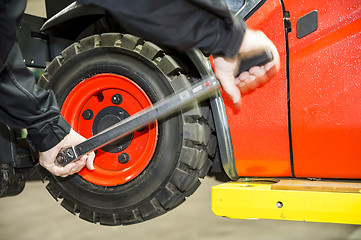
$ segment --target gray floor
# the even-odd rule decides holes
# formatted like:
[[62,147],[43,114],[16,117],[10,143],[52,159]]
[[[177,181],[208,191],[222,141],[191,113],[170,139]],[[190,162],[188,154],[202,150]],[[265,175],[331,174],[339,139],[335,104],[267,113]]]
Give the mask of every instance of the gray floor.
[[86,222],[69,213],[58,204],[48,193],[43,182],[28,182],[23,193],[15,197],[5,198],[0,199],[0,240],[33,240],[38,239],[55,240],[124,239],[130,240],[135,239],[145,239],[150,240],[157,239],[178,240],[219,239],[226,240],[241,239],[254,240],[258,239],[297,240],[314,240],[330,239],[334,240],[349,239],[361,239],[361,227],[350,225],[318,223],[294,222],[270,220],[245,220],[229,219],[213,215],[210,206],[210,196],[211,186],[218,184],[214,179],[206,178],[199,189],[183,204],[169,213],[144,223],[128,226],[110,227],[97,225]]

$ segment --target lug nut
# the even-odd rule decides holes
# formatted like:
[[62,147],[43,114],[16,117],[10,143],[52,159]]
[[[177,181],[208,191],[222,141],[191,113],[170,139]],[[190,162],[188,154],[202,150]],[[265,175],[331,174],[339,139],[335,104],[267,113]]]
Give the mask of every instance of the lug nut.
[[121,100],[123,100],[121,95],[120,94],[117,94],[113,95],[111,100],[113,104],[118,105],[123,101]]
[[119,163],[124,164],[128,163],[129,159],[129,155],[127,153],[123,153],[119,155],[118,158]]
[[94,115],[92,110],[88,109],[86,110],[82,113],[82,117],[86,120],[91,120],[93,118],[93,114]]

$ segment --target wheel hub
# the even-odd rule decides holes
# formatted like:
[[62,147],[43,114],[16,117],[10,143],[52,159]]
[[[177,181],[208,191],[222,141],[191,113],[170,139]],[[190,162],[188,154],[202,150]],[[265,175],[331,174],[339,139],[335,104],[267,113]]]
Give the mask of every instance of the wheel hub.
[[[125,110],[119,107],[115,106],[110,106],[101,110],[97,115],[94,120],[92,127],[93,136],[94,135],[104,130],[113,125],[130,116]],[[134,136],[134,132],[128,135],[105,146],[101,148],[104,152],[116,153],[120,152],[126,149],[130,144]]]
[[[151,101],[143,90],[135,83],[126,77],[113,74],[98,74],[82,82],[75,86],[64,101],[61,112],[65,118],[75,130],[85,137],[89,138],[114,124],[147,107],[151,106]],[[95,169],[91,171],[84,167],[79,173],[84,179],[98,185],[111,186],[123,184],[133,179],[141,173],[149,163],[154,153],[157,140],[157,122],[141,130],[137,131],[103,147],[96,152],[96,157],[94,163]]]

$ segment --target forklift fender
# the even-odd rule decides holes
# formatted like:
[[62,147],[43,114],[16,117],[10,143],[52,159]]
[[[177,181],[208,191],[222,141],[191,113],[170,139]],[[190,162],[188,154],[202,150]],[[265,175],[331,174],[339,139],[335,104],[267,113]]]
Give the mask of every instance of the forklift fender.
[[44,23],[44,24],[39,31],[44,32],[52,36],[64,38],[71,40],[75,40],[78,35],[85,29],[106,14],[105,10],[101,8],[93,6],[84,6],[76,2],[74,2],[56,14]]
[[[214,121],[214,124],[216,132],[219,152],[221,163],[226,174],[232,180],[236,180],[239,178],[236,168],[232,142],[228,123],[227,116],[223,99],[220,91],[215,95],[210,98],[210,104]],[[200,74],[202,78],[213,76],[215,75],[210,62],[203,54],[199,49],[195,49],[193,50],[187,51],[187,54],[190,58]]]

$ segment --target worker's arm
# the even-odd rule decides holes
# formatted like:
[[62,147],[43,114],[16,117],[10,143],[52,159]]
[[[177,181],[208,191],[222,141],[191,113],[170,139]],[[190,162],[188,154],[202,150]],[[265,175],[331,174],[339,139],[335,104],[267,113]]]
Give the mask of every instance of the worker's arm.
[[[145,0],[130,1],[124,0],[109,0],[105,1],[93,0],[77,0],[83,4],[95,5],[105,8],[115,19],[124,28],[129,32],[156,43],[177,49],[181,51],[193,48],[197,48],[218,57],[215,58],[215,66],[216,74],[221,83],[223,88],[236,105],[240,105],[241,95],[257,87],[265,82],[274,75],[279,67],[279,56],[273,43],[262,33],[248,30],[243,20],[231,15],[225,2],[221,0],[216,1],[198,0],[159,0],[155,1]],[[255,67],[235,78],[233,75],[237,67],[237,59],[240,55],[261,47],[267,47],[272,50],[274,57],[273,61],[261,67]]]
[[25,67],[18,45],[15,43],[0,74],[0,120],[4,123],[11,127],[24,128],[28,129],[28,139],[34,147],[40,151],[39,158],[40,164],[46,168],[53,174],[59,176],[65,176],[77,172],[86,165],[89,169],[93,168],[94,153],[86,154],[79,162],[72,164],[66,168],[62,168],[55,166],[54,161],[57,154],[61,147],[72,145],[82,142],[85,139],[71,129],[70,125],[65,121],[60,112],[54,93],[40,88],[35,83],[34,75]]
[[[84,139],[79,135],[71,130],[70,126],[61,115],[54,93],[40,88],[36,85],[34,76],[27,68],[24,63],[19,47],[15,41],[17,26],[25,8],[26,0],[19,0],[15,1],[7,1],[0,6],[0,18],[1,22],[0,27],[0,121],[11,127],[24,128],[28,129],[28,137],[31,143],[41,152],[39,162],[54,174],[65,176],[70,173],[77,171],[86,164],[84,161],[68,167],[70,169],[63,169],[47,164],[51,162],[54,164],[55,157],[53,157],[53,153],[58,147],[68,143],[78,143]],[[91,168],[92,164],[93,155],[89,155],[87,166]]]
[[95,5],[104,9],[111,14],[120,26],[130,33],[151,41],[159,45],[170,47],[182,51],[190,49],[200,49],[205,52],[230,57],[234,57],[237,53],[242,41],[246,26],[242,20],[231,15],[225,2],[221,0],[214,1],[200,0],[159,0],[155,1],[151,0],[138,0],[134,1],[122,0],[108,0],[104,1],[94,0],[77,0],[79,3],[87,5]]

